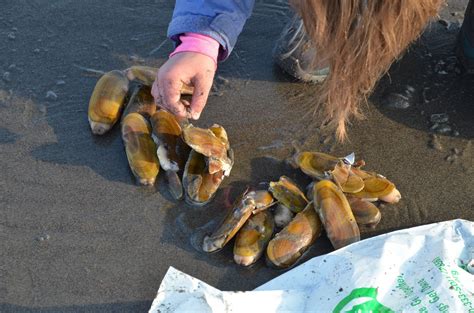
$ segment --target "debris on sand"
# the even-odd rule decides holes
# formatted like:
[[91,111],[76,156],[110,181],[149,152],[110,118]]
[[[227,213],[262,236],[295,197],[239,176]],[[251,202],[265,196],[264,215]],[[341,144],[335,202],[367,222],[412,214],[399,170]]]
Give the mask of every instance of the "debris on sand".
[[443,150],[443,146],[441,144],[438,136],[434,134],[431,134],[430,136],[429,147],[433,149],[438,151],[442,151]]
[[11,80],[11,76],[10,72],[4,72],[3,77],[2,75],[2,79],[6,82],[10,82]]
[[411,86],[407,85],[405,88],[404,92],[400,93],[394,93],[396,92],[389,93],[384,102],[385,103],[385,107],[392,109],[406,109],[413,105],[414,101],[414,99],[415,89]]
[[58,98],[57,94],[54,91],[50,90],[48,92],[47,90],[46,97],[44,97],[48,100],[52,101],[56,101]]

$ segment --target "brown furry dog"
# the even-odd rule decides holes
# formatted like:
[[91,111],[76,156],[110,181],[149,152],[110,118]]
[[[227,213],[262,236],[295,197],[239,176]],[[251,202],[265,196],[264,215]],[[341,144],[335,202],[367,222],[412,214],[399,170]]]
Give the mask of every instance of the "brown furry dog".
[[387,71],[394,60],[399,57],[408,45],[419,36],[429,19],[436,15],[443,0],[293,0],[292,3],[303,19],[305,27],[316,48],[317,54],[313,64],[328,64],[330,68],[330,74],[320,88],[317,103],[317,111],[321,113],[324,121],[336,130],[337,138],[342,141],[347,137],[346,124],[351,116],[362,117],[359,107],[361,102],[365,101],[379,79]]

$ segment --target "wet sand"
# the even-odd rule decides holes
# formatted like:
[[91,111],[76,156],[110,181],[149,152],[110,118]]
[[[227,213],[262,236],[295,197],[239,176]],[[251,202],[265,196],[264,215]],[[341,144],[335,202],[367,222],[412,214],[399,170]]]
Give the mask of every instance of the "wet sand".
[[[467,1],[451,1],[441,14],[448,24],[435,22],[425,34],[380,82],[365,111],[367,119],[352,123],[349,143],[339,144],[323,129],[311,126],[307,106],[314,95],[314,86],[297,83],[273,65],[271,58],[272,46],[287,19],[287,6],[284,1],[257,1],[253,16],[248,22],[232,57],[220,66],[213,93],[198,125],[207,127],[216,122],[226,127],[235,151],[236,163],[230,177],[224,183],[212,204],[198,209],[171,200],[161,175],[157,188],[144,188],[136,185],[129,170],[118,128],[103,137],[92,137],[87,120],[87,107],[97,76],[81,67],[105,71],[125,68],[133,64],[161,65],[172,47],[165,37],[174,1],[148,1],[133,5],[128,1],[7,1],[0,12],[0,155],[0,312],[142,312],[147,310],[168,267],[173,266],[222,290],[250,290],[283,272],[265,267],[263,260],[247,270],[233,264],[231,247],[210,255],[200,252],[198,246],[203,234],[213,228],[229,209],[226,204],[249,185],[256,186],[285,174],[304,184],[310,181],[283,161],[293,153],[292,141],[303,148],[343,155],[353,151],[367,162],[367,168],[381,172],[396,183],[403,195],[400,204],[382,207],[382,220],[375,230],[362,229],[364,238],[398,229],[458,218],[474,220],[472,177],[474,173],[474,81],[456,73],[452,51],[459,26],[455,22],[461,18]],[[414,88],[408,109],[392,109],[387,94],[404,93],[408,85]],[[433,138],[431,114],[447,113],[450,130]],[[332,251],[329,242],[323,235],[301,261]]]

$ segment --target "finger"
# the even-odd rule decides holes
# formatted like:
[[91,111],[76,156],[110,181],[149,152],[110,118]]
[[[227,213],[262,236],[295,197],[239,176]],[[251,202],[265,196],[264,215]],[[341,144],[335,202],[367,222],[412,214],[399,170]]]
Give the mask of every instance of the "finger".
[[160,90],[160,94],[161,94],[163,98],[164,104],[168,106],[176,103],[179,102],[180,98],[180,91],[182,84],[178,79],[168,78],[160,80],[159,88]]
[[180,91],[182,83],[180,81],[176,81],[171,79],[165,79],[163,84],[159,84],[159,93],[161,97],[161,105],[163,106],[174,114],[180,117],[186,117],[186,109],[180,100]]
[[[189,114],[189,109],[190,105],[188,101],[184,100],[179,100],[181,105],[177,105],[167,106],[162,103],[164,103],[161,95],[158,91],[158,95],[155,98],[155,102],[158,108],[161,109],[165,110],[173,114],[178,117],[184,117],[188,118]],[[184,111],[183,109],[184,106]]]
[[200,115],[206,104],[213,81],[212,78],[204,77],[197,77],[194,82],[194,92],[192,97],[191,106],[191,117],[195,120],[199,119]]
[[157,105],[161,105],[161,102],[157,80],[156,79],[152,86],[151,93],[154,98],[155,102]]
[[[162,108],[168,111],[173,114],[177,117],[183,118],[188,116],[187,110],[185,106],[180,102],[173,104],[168,106],[163,104],[159,106]],[[161,101],[162,103],[164,102],[162,101]]]

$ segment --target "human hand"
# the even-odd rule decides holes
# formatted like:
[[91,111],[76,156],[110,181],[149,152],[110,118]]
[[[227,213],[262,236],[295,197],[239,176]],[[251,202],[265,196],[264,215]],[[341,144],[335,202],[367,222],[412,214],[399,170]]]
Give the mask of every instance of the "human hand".
[[[177,116],[182,118],[185,117],[196,120],[199,119],[200,115],[206,104],[213,81],[216,65],[212,59],[206,55],[200,53],[190,52],[182,52],[174,55],[159,69],[156,79],[152,87],[152,93],[157,103]],[[181,89],[184,83],[194,87],[194,91],[191,102],[181,99]]]

